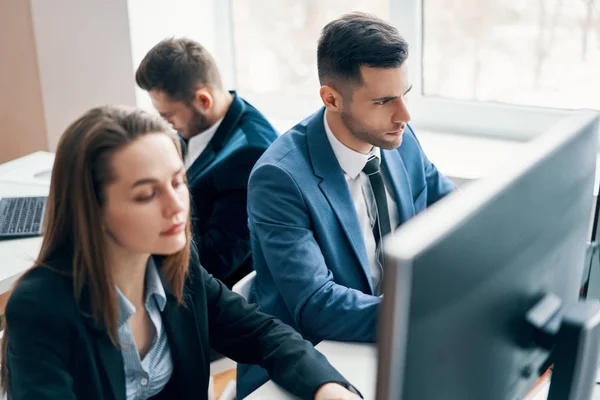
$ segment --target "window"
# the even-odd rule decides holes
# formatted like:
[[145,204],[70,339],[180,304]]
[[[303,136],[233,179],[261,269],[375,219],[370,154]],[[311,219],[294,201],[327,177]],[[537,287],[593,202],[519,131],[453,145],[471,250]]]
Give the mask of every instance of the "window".
[[495,101],[523,105],[563,108],[600,108],[600,0],[499,0],[495,1],[475,0],[423,0],[423,93],[428,96],[483,101]]
[[571,108],[600,108],[599,83],[595,71],[600,70],[600,25],[599,0],[403,0],[392,1],[391,20],[396,22],[412,47],[410,62],[413,75],[413,87],[411,111],[415,125],[431,129],[462,134],[486,135],[522,140],[529,139],[551,127]]
[[238,91],[269,117],[280,130],[284,131],[320,107],[321,103],[318,93],[319,86],[317,74],[316,53],[318,39],[323,25],[345,13],[356,10],[372,13],[389,20],[389,0],[232,0],[231,6],[233,25],[233,36],[236,78]]
[[[148,51],[161,40],[170,37],[187,37],[201,43],[214,57],[223,77],[224,84],[231,88],[234,81],[231,69],[232,61],[230,57],[231,41],[228,2],[224,0],[172,0],[168,2],[161,0],[127,0],[130,25],[131,47],[134,72]],[[146,92],[140,89],[135,86],[138,107],[154,111],[151,101]]]
[[[413,87],[409,99],[412,123],[417,128],[451,133],[501,137],[522,140],[530,138],[554,125],[570,108],[600,108],[600,0],[238,0],[174,0],[166,9],[160,0],[128,0],[131,18],[132,42],[135,66],[151,45],[168,35],[186,35],[203,43],[215,57],[227,87],[234,87],[268,117],[280,131],[284,131],[319,108],[316,49],[321,29],[328,22],[345,13],[356,10],[373,13],[395,25],[410,45],[409,67]],[[151,106],[145,96],[138,93],[142,103]]]

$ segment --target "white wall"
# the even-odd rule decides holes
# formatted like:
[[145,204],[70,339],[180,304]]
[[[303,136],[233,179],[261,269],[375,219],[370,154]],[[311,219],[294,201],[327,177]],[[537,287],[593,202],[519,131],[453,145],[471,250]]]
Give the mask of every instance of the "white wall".
[[70,122],[92,107],[111,103],[136,105],[127,4],[125,0],[30,0],[33,21],[44,110],[50,151],[54,151],[59,137]]

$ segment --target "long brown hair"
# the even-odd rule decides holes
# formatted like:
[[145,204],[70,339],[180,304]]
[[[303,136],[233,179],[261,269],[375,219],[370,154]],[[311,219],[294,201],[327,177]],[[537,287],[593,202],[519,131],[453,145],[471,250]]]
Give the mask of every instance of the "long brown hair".
[[[105,201],[104,189],[115,177],[111,167],[112,156],[115,152],[143,135],[154,133],[168,134],[169,126],[159,117],[140,110],[121,106],[105,106],[92,109],[70,125],[63,134],[57,147],[46,208],[43,238],[40,253],[32,268],[47,267],[56,269],[72,278],[75,299],[79,302],[85,287],[90,299],[90,313],[94,323],[105,328],[112,342],[118,345],[118,306],[115,287],[105,256],[105,235],[102,229],[102,208]],[[165,257],[162,263],[161,272],[171,292],[182,304],[184,284],[188,268],[190,250],[188,238],[186,246],[181,251]],[[5,322],[1,349],[2,357],[0,384],[4,391],[8,392],[7,352],[10,328]],[[51,265],[56,258],[64,259],[66,254],[73,262],[69,265],[61,266]],[[186,235],[190,238],[190,220],[188,216]],[[181,155],[179,143],[173,134],[173,139]]]

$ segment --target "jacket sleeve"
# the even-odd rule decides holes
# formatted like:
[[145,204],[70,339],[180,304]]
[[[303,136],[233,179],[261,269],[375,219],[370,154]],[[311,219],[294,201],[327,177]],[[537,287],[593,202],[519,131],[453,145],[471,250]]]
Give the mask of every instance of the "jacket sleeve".
[[267,265],[281,296],[303,337],[347,341],[374,342],[376,337],[376,321],[381,298],[337,284],[325,261],[323,254],[315,238],[308,209],[302,194],[293,178],[284,170],[278,166],[265,164],[257,168],[250,177],[248,204],[249,221],[252,232],[257,237]]
[[[2,360],[8,368],[8,382],[9,398],[13,400],[31,400],[76,399],[73,389],[73,379],[67,367],[71,354],[72,339],[69,331],[72,326],[64,314],[52,306],[53,302],[40,299],[40,295],[31,291],[26,287],[17,287],[9,300],[5,313],[6,326],[4,334],[8,335],[7,360]],[[24,282],[21,286],[27,286]]]
[[249,258],[251,253],[247,217],[246,201],[247,197],[247,184],[250,173],[254,165],[265,149],[256,147],[247,147],[231,155],[218,169],[212,183],[213,193],[193,193],[193,196],[214,196],[213,206],[210,214],[197,217],[205,219],[194,225],[201,225],[205,227],[202,232],[195,228],[194,237],[197,243],[202,265],[218,279],[225,281]]
[[272,380],[293,394],[303,399],[313,399],[318,387],[329,382],[336,382],[348,387],[352,387],[339,372],[334,369],[323,355],[316,350],[310,342],[306,341],[290,327],[276,319],[259,311],[258,306],[250,304],[242,297],[232,292],[222,283],[211,276],[202,267],[194,267],[199,268],[202,281],[205,289],[209,322],[209,334],[211,345],[215,350],[240,363],[257,364],[268,370]]

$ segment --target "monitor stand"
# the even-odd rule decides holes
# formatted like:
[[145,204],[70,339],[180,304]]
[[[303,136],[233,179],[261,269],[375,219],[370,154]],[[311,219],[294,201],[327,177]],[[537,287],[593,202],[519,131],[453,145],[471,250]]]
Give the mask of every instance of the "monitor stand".
[[559,297],[548,293],[527,314],[526,319],[534,329],[534,339],[537,345],[550,351],[550,362],[554,365],[549,389],[548,400],[587,400],[591,398],[596,379],[596,375],[600,354],[600,302],[592,300],[582,300],[571,306],[563,306]]

